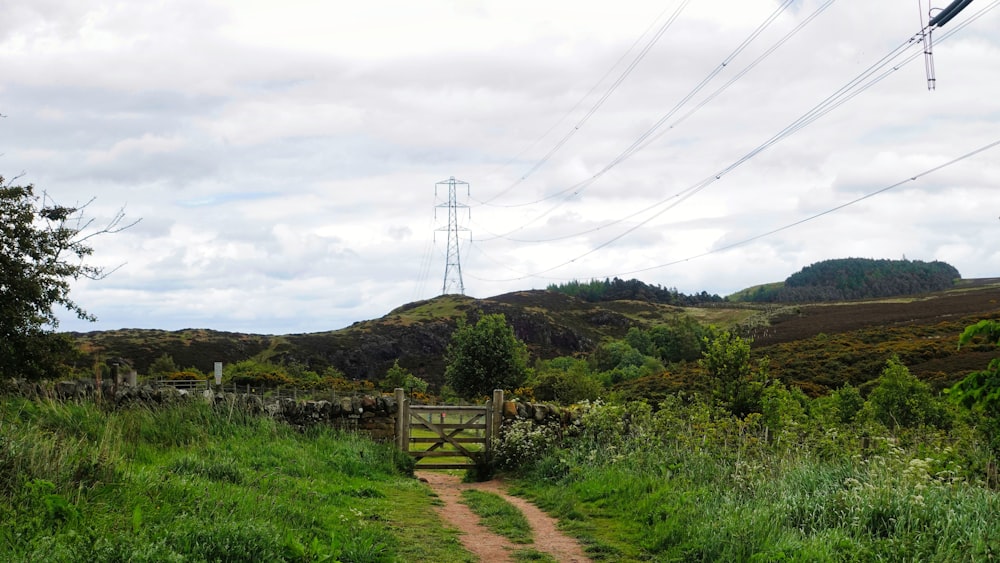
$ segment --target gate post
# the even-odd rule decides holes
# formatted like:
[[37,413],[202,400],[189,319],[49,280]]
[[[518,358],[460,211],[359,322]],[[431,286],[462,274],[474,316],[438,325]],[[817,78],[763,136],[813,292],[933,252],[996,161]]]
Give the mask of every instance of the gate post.
[[407,435],[409,428],[409,405],[403,388],[395,388],[395,399],[397,404],[396,423],[396,439],[397,447],[404,452],[409,452],[409,440]]
[[504,398],[504,391],[501,389],[494,389],[492,401],[488,401],[489,408],[486,414],[488,431],[487,432],[485,448],[489,455],[492,451],[492,445],[494,438],[498,437],[502,423],[502,418]]

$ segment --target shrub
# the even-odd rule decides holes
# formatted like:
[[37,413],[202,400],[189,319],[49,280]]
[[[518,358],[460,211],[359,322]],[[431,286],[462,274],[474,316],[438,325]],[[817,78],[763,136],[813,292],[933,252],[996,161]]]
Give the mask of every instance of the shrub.
[[253,385],[271,387],[292,385],[294,381],[283,366],[264,363],[252,360],[245,360],[227,366],[224,373],[227,380],[232,383],[240,385]]
[[889,358],[866,403],[876,421],[890,428],[913,427],[923,424],[942,425],[945,413],[932,393],[929,385],[917,379],[897,357]]
[[546,425],[537,425],[529,420],[517,420],[503,428],[499,437],[494,439],[493,445],[493,460],[496,467],[502,470],[522,470],[544,456],[558,442],[558,433],[554,427]]
[[766,358],[760,361],[757,370],[753,368],[750,360],[751,356],[750,341],[728,331],[723,331],[710,340],[706,340],[706,348],[700,361],[701,365],[714,380],[714,391],[717,401],[740,419],[750,413],[761,412],[761,397],[769,377],[767,371],[769,363]]
[[189,368],[182,371],[176,371],[168,374],[166,379],[178,381],[180,380],[187,381],[192,381],[205,380],[206,376],[199,371],[193,368]]
[[591,374],[587,361],[571,358],[558,358],[548,362],[540,362],[537,368],[533,388],[534,397],[539,400],[558,402],[564,404],[571,404],[586,400],[595,400],[602,390],[602,384]]

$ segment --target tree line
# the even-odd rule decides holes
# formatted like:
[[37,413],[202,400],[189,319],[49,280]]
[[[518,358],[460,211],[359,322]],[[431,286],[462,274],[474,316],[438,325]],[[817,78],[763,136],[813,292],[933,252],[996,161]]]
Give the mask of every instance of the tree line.
[[788,277],[781,286],[760,286],[741,296],[741,300],[756,302],[809,302],[880,298],[940,291],[950,288],[961,276],[957,269],[944,262],[934,261],[846,258],[817,262]]
[[588,302],[603,302],[621,300],[635,300],[660,303],[678,306],[691,306],[705,303],[720,302],[725,300],[718,295],[704,292],[688,295],[680,292],[675,288],[669,288],[658,285],[650,285],[636,279],[624,280],[616,277],[612,279],[597,280],[593,279],[588,282],[582,282],[575,280],[569,282],[549,285],[546,290],[562,293],[581,299]]

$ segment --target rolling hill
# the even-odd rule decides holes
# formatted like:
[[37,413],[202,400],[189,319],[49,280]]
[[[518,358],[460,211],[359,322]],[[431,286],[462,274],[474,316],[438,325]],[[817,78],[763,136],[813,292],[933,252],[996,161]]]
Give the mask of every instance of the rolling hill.
[[[587,354],[603,341],[622,338],[630,327],[649,328],[679,314],[691,315],[701,322],[732,329],[752,339],[755,356],[769,356],[773,374],[816,395],[847,381],[859,386],[877,376],[888,357],[896,353],[917,375],[940,387],[952,383],[973,370],[982,368],[998,352],[990,347],[956,350],[957,336],[965,326],[984,318],[1000,318],[1000,279],[964,280],[948,290],[901,298],[823,303],[779,304],[716,302],[689,308],[637,300],[590,302],[554,291],[538,290],[515,292],[486,299],[449,295],[407,304],[378,319],[359,322],[341,330],[308,334],[268,335],[242,334],[199,329],[172,331],[126,329],[122,330],[71,334],[87,354],[128,359],[141,374],[162,354],[170,354],[179,366],[209,371],[214,361],[233,362],[251,358],[279,363],[298,363],[318,372],[332,365],[352,379],[380,380],[394,361],[436,387],[442,383],[444,353],[459,317],[474,323],[481,314],[504,313],[535,359]],[[699,374],[697,365],[671,366],[667,373],[624,385],[621,392],[653,397],[695,384]]]

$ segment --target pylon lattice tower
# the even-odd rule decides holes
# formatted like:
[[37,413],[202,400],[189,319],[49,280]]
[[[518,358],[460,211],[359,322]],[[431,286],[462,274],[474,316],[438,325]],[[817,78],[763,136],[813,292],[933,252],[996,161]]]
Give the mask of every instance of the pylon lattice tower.
[[438,228],[437,231],[448,231],[446,264],[442,289],[442,295],[458,293],[464,295],[464,285],[462,277],[459,244],[459,232],[470,230],[459,226],[458,219],[458,209],[468,209],[468,205],[458,203],[457,195],[458,187],[464,186],[469,196],[469,183],[458,180],[453,176],[447,180],[435,183],[435,196],[437,196],[439,186],[447,188],[448,194],[447,203],[438,204],[436,208],[448,208],[448,223],[446,227]]

